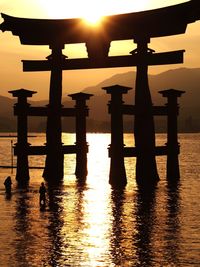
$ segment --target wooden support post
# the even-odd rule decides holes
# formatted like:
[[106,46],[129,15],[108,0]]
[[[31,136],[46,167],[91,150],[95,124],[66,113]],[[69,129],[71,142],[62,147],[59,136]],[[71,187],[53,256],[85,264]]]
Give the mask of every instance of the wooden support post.
[[114,187],[124,187],[127,183],[125,167],[124,162],[124,151],[123,128],[123,107],[122,94],[126,94],[131,88],[118,85],[113,85],[115,86],[103,87],[104,90],[106,90],[107,94],[111,94],[111,100],[109,104],[109,112],[111,115],[111,144],[109,149],[109,153],[111,160],[110,166],[109,183]]
[[180,178],[179,163],[178,156],[180,152],[180,149],[178,140],[177,119],[179,106],[178,108],[177,98],[182,96],[181,95],[185,92],[180,90],[168,89],[170,90],[165,90],[158,92],[163,95],[162,96],[167,98],[167,104],[166,104],[168,112],[167,113],[167,177],[169,181],[173,181],[178,179]]
[[62,133],[61,114],[62,104],[61,106],[62,96],[62,62],[64,57],[62,53],[63,46],[54,44],[51,48],[52,49],[52,53],[48,58],[51,64],[51,73],[50,88],[49,99],[48,112],[46,132],[46,141],[47,153],[44,172],[43,176],[48,182],[53,183],[59,183],[63,178],[64,172],[63,174],[64,156],[62,149]]
[[28,182],[30,177],[29,176],[28,154],[29,144],[27,140],[27,116],[29,105],[27,102],[27,98],[32,96],[36,92],[23,89],[21,89],[17,90],[9,91],[13,96],[18,98],[18,102],[15,104],[14,109],[14,113],[17,117],[17,143],[15,148],[17,156],[17,162],[16,179],[20,184],[24,184]]
[[86,105],[86,100],[90,100],[89,99],[92,95],[93,94],[79,93],[74,93],[76,94],[71,94],[69,95],[72,99],[76,101],[75,107],[76,127],[76,167],[75,174],[80,182],[84,182],[86,178],[87,174],[87,157],[88,147],[86,137],[86,118],[88,115],[88,108]]
[[155,132],[153,114],[153,110],[151,96],[149,87],[148,82],[148,63],[146,59],[148,53],[152,53],[148,48],[147,43],[148,45],[149,40],[144,38],[145,39],[136,40],[137,46],[136,50],[131,53],[137,54],[139,59],[138,59],[136,80],[135,93],[135,111],[136,109],[134,127],[135,143],[137,152],[136,167],[136,180],[138,184],[145,186],[149,186],[155,184],[159,179],[156,163],[155,154]]

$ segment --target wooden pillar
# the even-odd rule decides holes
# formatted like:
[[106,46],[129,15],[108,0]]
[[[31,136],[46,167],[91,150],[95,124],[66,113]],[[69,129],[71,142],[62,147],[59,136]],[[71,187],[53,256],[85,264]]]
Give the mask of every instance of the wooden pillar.
[[113,85],[115,86],[103,87],[104,90],[106,90],[107,94],[111,94],[111,100],[109,104],[109,112],[111,115],[111,144],[109,150],[109,155],[111,159],[110,166],[109,183],[114,187],[122,187],[126,185],[127,183],[125,167],[124,162],[124,151],[123,128],[123,106],[122,95],[127,93],[131,88],[118,85]]
[[76,125],[76,167],[75,174],[80,182],[84,182],[86,178],[87,174],[87,158],[88,146],[86,138],[86,118],[88,115],[88,108],[86,105],[86,100],[89,100],[92,95],[93,94],[79,93],[74,93],[76,94],[71,94],[69,95],[72,99],[76,101],[75,107]]
[[51,47],[52,53],[48,58],[51,64],[51,71],[50,88],[49,97],[48,112],[46,132],[46,141],[47,153],[44,172],[43,177],[49,182],[56,183],[63,179],[64,172],[63,170],[64,160],[64,156],[62,148],[62,131],[61,114],[62,104],[61,106],[62,98],[62,62],[64,57],[62,54],[62,50],[64,47],[60,45],[55,45]]
[[155,133],[152,102],[148,81],[148,68],[147,57],[148,53],[152,53],[150,49],[148,49],[147,45],[149,41],[145,39],[136,40],[137,45],[137,49],[131,53],[137,54],[138,58],[135,91],[135,108],[136,110],[134,124],[134,128],[135,144],[137,153],[136,164],[136,179],[137,183],[141,185],[148,186],[156,183],[159,179],[156,163],[155,154]]
[[185,92],[180,90],[168,89],[170,90],[165,90],[158,92],[163,95],[162,96],[167,98],[167,105],[166,103],[167,109],[167,178],[171,181],[175,180],[180,178],[179,163],[178,156],[180,152],[180,148],[178,140],[178,136],[177,121],[179,106],[178,108],[177,98],[182,96],[181,95]]
[[32,96],[36,92],[23,89],[21,89],[17,90],[9,91],[13,96],[18,98],[18,102],[15,104],[14,109],[14,113],[17,117],[17,142],[15,148],[16,153],[17,157],[17,162],[16,179],[20,184],[24,184],[28,182],[30,177],[29,176],[28,154],[29,144],[27,139],[28,133],[27,135],[28,130],[27,125],[27,117],[28,109],[30,105],[27,102],[27,98]]

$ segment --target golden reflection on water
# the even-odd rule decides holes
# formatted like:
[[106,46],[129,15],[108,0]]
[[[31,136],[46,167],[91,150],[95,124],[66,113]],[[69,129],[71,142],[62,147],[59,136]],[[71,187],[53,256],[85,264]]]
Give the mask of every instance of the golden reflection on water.
[[[13,193],[11,199],[6,199],[4,193],[3,180],[7,174],[5,170],[0,172],[0,209],[1,219],[0,230],[1,234],[0,239],[0,254],[2,266],[23,267],[42,266],[103,267],[119,267],[134,266],[138,267],[171,266],[198,266],[199,260],[198,256],[200,244],[198,230],[199,225],[198,198],[198,181],[200,177],[198,172],[199,160],[199,146],[200,134],[197,138],[189,137],[183,140],[181,159],[181,167],[182,175],[180,183],[174,185],[166,182],[165,175],[165,158],[159,158],[158,163],[161,180],[155,190],[145,192],[138,189],[134,176],[135,159],[125,159],[128,184],[124,190],[113,190],[108,183],[110,162],[107,149],[110,142],[110,134],[87,134],[87,140],[89,144],[88,165],[88,177],[85,185],[78,184],[74,175],[75,167],[75,155],[65,155],[65,175],[63,183],[56,188],[48,188],[48,204],[46,210],[42,211],[39,208],[38,188],[42,180],[42,170],[31,170],[31,179],[29,188],[21,191],[17,188],[13,174]],[[63,143],[72,145],[75,141],[74,134],[63,134]],[[44,143],[44,135],[37,135],[39,137],[28,141],[33,144]],[[30,165],[42,164],[38,157],[30,157]],[[0,139],[2,150],[7,156],[9,148],[4,141]],[[132,135],[125,135],[125,141],[127,146],[133,145]],[[158,142],[163,143],[165,136],[160,134]]]
[[83,250],[85,255],[87,255],[87,261],[85,261],[85,266],[96,266],[100,264],[102,258],[105,258],[109,249],[109,241],[108,236],[110,229],[110,225],[108,203],[108,196],[104,195],[105,191],[98,192],[95,190],[85,191],[85,201],[83,209],[84,215],[84,222],[85,227],[82,231],[82,244],[84,244]]
[[96,187],[97,183],[98,185],[98,189],[100,189],[100,191],[104,190],[106,191],[108,187],[108,182],[107,184],[109,173],[109,168],[110,160],[108,157],[108,147],[110,143],[110,134],[98,134],[100,138],[99,140],[97,139],[95,134],[88,134],[87,136],[87,140],[89,145],[88,164],[88,172],[87,183]]
[[[109,241],[108,236],[110,229],[110,222],[109,199],[110,187],[108,183],[109,165],[108,153],[107,148],[110,141],[110,135],[102,134],[100,138],[101,141],[97,140],[96,135],[92,134],[87,134],[87,140],[89,144],[88,165],[88,172],[87,181],[86,185],[84,189],[80,189],[79,194],[83,195],[79,204],[77,213],[82,215],[81,222],[82,226],[79,232],[80,237],[79,241],[83,254],[85,258],[83,263],[80,262],[80,266],[105,266],[103,262],[101,264],[101,259],[106,257],[107,253],[109,250]],[[109,260],[108,256],[106,261]]]

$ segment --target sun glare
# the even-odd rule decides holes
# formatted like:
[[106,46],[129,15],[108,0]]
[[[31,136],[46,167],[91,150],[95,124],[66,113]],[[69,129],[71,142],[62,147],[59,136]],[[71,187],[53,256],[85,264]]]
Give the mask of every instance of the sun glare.
[[74,0],[69,2],[65,0],[56,0],[58,1],[52,0],[46,1],[42,0],[38,0],[40,5],[45,13],[51,18],[83,18],[88,24],[97,25],[100,23],[103,16],[122,13],[132,12],[142,10],[148,8],[149,0],[125,0],[121,1],[111,0]]
[[83,1],[77,0],[71,1],[70,5],[66,0],[62,0],[52,1],[54,0],[44,1],[40,0],[40,4],[42,8],[50,18],[83,18],[87,23],[92,24],[98,24],[101,20],[101,19],[105,14],[105,5],[101,1],[87,0]]
[[85,23],[90,25],[93,26],[98,26],[101,22],[103,17],[102,15],[94,14],[89,14],[85,16],[84,15],[83,19]]

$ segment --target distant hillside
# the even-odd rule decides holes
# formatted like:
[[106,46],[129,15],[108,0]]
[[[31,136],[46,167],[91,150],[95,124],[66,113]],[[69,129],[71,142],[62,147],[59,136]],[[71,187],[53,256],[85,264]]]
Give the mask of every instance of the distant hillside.
[[[187,95],[190,99],[189,101],[192,106],[199,106],[197,95],[199,96],[200,92],[200,68],[195,68],[191,69],[185,68],[178,68],[180,69],[171,70],[155,75],[149,75],[149,84],[152,96],[153,102],[159,101],[160,95],[156,93],[158,93],[158,91],[167,89],[172,88],[181,90],[186,91]],[[132,93],[129,95],[132,96],[134,92],[135,82],[136,76],[136,72],[126,72],[128,73],[117,74],[93,87],[84,88],[83,92],[89,92],[95,95],[100,95],[104,94],[102,87],[111,85],[115,84],[119,84],[131,87],[133,88]],[[183,103],[187,105],[189,104],[187,100],[183,98]]]
[[[174,70],[170,70],[157,75],[149,75],[149,84],[154,105],[163,104],[165,103],[165,99],[157,92],[159,91],[171,88],[177,89],[185,91],[185,93],[179,101],[181,108],[180,117],[187,117],[191,116],[195,121],[200,121],[200,107],[199,103],[200,95],[200,68],[189,69],[185,68],[181,68]],[[119,84],[133,88],[128,95],[125,96],[124,99],[126,103],[134,103],[134,89],[136,74],[135,72],[126,72],[128,73],[119,74],[112,77],[93,87],[88,87],[83,91],[94,94],[89,103],[90,109],[91,109],[90,116],[91,118],[99,120],[105,119],[108,117],[107,112],[107,103],[109,98],[101,88],[107,86],[115,84]]]
[[[149,84],[154,105],[164,104],[166,100],[162,98],[158,91],[172,88],[185,91],[185,94],[181,98],[179,102],[181,107],[180,112],[179,124],[182,131],[200,131],[200,107],[199,103],[200,95],[200,68],[195,68],[191,69],[185,68],[178,68],[180,69],[171,70],[155,75],[149,75]],[[102,87],[118,84],[134,88],[124,97],[125,103],[134,104],[134,91],[136,72],[128,72],[126,73],[118,74],[111,77],[94,86],[85,88],[82,92],[90,93],[94,95],[88,103],[90,109],[90,113],[88,127],[91,131],[101,131],[109,129],[109,116],[107,110],[107,105],[110,96],[105,94],[105,92]],[[10,131],[16,129],[15,120],[13,113],[13,105],[16,100],[9,98],[0,96],[0,131]],[[35,131],[43,131],[45,128],[45,118],[31,118],[29,122],[30,130]],[[67,131],[72,131],[74,127],[73,119],[65,118],[63,120],[63,129]],[[68,97],[63,99],[64,106],[71,107],[75,104]],[[47,101],[38,101],[40,102],[29,101],[34,106],[42,106],[47,104]],[[126,116],[126,120],[125,124],[127,129],[129,128],[129,121],[133,119]],[[159,125],[163,125],[162,121]]]

